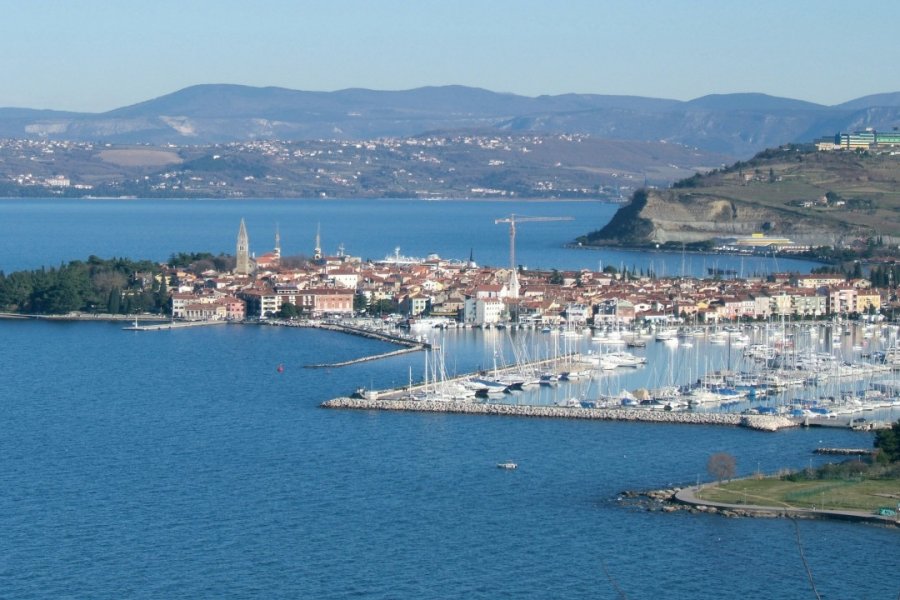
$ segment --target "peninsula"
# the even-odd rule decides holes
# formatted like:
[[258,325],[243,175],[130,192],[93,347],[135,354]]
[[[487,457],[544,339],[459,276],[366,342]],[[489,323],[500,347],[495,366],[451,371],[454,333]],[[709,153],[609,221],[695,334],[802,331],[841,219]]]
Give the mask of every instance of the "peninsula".
[[900,237],[900,157],[893,147],[850,150],[819,150],[813,145],[791,145],[759,153],[753,159],[678,181],[669,189],[642,189],[634,193],[630,203],[622,207],[604,228],[584,235],[577,241],[584,246],[611,246],[690,248],[801,252],[821,247],[865,249],[870,246],[895,244]]

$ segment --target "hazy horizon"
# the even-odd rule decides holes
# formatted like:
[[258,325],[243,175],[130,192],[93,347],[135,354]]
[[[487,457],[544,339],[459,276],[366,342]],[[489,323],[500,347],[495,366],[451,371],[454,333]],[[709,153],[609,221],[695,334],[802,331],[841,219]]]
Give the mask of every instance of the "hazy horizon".
[[310,91],[334,91],[343,89],[404,90],[427,86],[460,85],[533,97],[569,93],[636,96],[688,100],[708,95],[751,92],[806,101],[829,106],[867,95],[896,91],[892,66],[900,56],[900,48],[887,36],[859,36],[856,32],[870,30],[873,24],[898,21],[900,5],[881,0],[860,6],[833,1],[802,0],[787,5],[771,0],[739,6],[704,0],[689,5],[658,0],[633,5],[579,0],[560,5],[550,2],[501,0],[489,3],[465,1],[451,5],[427,1],[411,4],[390,0],[371,4],[358,0],[326,4],[277,0],[253,7],[233,0],[184,4],[168,0],[147,4],[129,0],[110,5],[74,0],[37,3],[7,3],[0,29],[0,61],[7,83],[0,92],[0,106],[97,113],[145,101],[197,84],[220,83]]

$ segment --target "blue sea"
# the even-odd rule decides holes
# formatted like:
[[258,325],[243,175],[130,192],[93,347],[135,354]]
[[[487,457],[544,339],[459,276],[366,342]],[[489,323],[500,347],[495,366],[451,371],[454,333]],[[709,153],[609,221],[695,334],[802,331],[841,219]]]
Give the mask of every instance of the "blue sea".
[[424,257],[432,253],[451,259],[468,259],[471,253],[479,264],[500,267],[509,266],[509,228],[494,221],[514,214],[524,217],[544,216],[572,218],[568,221],[526,222],[517,225],[516,263],[529,268],[598,270],[611,265],[618,269],[651,270],[660,276],[706,275],[709,269],[732,270],[745,276],[792,270],[806,273],[817,263],[780,257],[749,257],[640,251],[571,249],[564,247],[581,235],[602,228],[620,206],[612,203],[551,201],[535,202],[386,200],[120,200],[0,199],[0,270],[7,272],[49,266],[89,256],[143,258],[161,261],[178,252],[205,252],[234,254],[240,218],[245,218],[252,252],[262,254],[272,250],[276,228],[280,233],[283,255],[312,255],[318,229],[324,253],[336,254],[341,246],[347,254],[379,260],[399,248],[403,255]]
[[[422,372],[422,355],[412,354],[340,369],[311,370],[303,365],[344,360],[390,349],[384,343],[317,330],[234,325],[155,332],[129,332],[112,323],[0,322],[0,598],[731,598],[788,599],[814,597],[791,521],[640,512],[617,503],[619,492],[706,480],[705,461],[714,451],[734,454],[741,474],[819,463],[811,451],[818,446],[871,446],[872,435],[844,430],[800,429],[771,434],[735,428],[324,410],[319,403],[363,385],[375,388],[400,385]],[[339,223],[357,245],[378,256],[401,244],[405,254],[467,255],[472,231],[500,238],[498,244],[474,252],[504,258],[504,231],[490,219],[532,208],[472,203],[391,204],[422,219],[433,210],[444,224],[421,223],[433,235],[458,222],[457,236],[419,239],[383,215],[377,220],[356,202],[296,205],[284,203],[152,202],[28,203],[0,201],[3,268],[7,271],[95,254],[161,258],[180,250],[230,251],[240,216],[251,225],[251,242],[264,237],[263,212],[279,222],[286,253],[307,251],[319,221],[324,235]],[[800,544],[822,598],[896,599],[898,531],[837,522],[799,521]],[[476,331],[448,333],[446,361],[457,372],[483,365],[492,357],[493,341]],[[604,209],[600,204],[537,205],[547,215]],[[527,242],[522,225],[523,261],[540,261],[542,240]],[[496,469],[497,462],[517,461],[515,472]],[[212,223],[235,232],[209,231]]]

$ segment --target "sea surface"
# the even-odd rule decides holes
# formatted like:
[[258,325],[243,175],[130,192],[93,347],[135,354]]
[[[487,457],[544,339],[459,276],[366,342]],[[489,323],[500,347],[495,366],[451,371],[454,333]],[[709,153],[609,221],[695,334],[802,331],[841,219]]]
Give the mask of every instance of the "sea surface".
[[[801,547],[821,598],[896,599],[899,531],[837,522],[752,519],[636,511],[616,502],[621,491],[703,482],[708,455],[722,451],[735,455],[740,475],[819,464],[811,450],[820,446],[871,446],[872,434],[833,429],[799,429],[771,434],[736,428],[448,415],[324,410],[320,402],[360,387],[398,386],[423,374],[423,355],[416,353],[340,369],[308,370],[304,365],[345,360],[393,348],[383,343],[320,330],[235,325],[152,332],[128,332],[115,323],[5,320],[0,329],[0,598],[559,598],[790,599],[814,597],[801,557]],[[277,212],[286,252],[302,251],[292,227],[311,230],[326,211],[289,223],[290,204],[152,203],[44,203],[29,208],[18,202],[0,202],[1,264],[27,268],[91,254],[163,257],[175,250],[231,251],[233,233],[209,233],[211,223],[234,230],[241,215],[253,224],[251,243],[264,236],[255,218]],[[497,332],[457,331],[442,335],[447,371],[458,372],[491,365],[497,348],[511,343]],[[357,231],[357,242],[384,254],[394,244],[409,244],[404,253],[468,254],[468,241],[414,245],[412,234],[393,224],[386,230],[400,241],[383,239],[379,227],[364,228],[348,208],[345,231]],[[652,364],[623,378],[623,386],[685,378],[688,368],[661,346],[646,349]],[[494,252],[503,258],[503,231],[491,221],[514,207],[472,204],[475,214],[438,202],[447,212],[500,239]],[[541,214],[570,214],[603,206],[583,203],[539,207]],[[141,207],[134,219],[145,226],[126,227],[125,206]],[[702,354],[718,369],[728,349]],[[522,260],[537,261],[543,254],[535,242]],[[516,471],[498,470],[497,462],[517,461]],[[427,223],[422,227],[435,235],[444,228]]]
[[494,221],[515,214],[519,216],[572,217],[572,221],[526,222],[517,225],[516,263],[530,268],[598,270],[611,265],[618,269],[651,270],[661,276],[706,275],[709,269],[731,270],[745,276],[792,270],[807,273],[816,263],[780,257],[747,257],[704,254],[564,248],[577,237],[603,227],[621,205],[602,202],[538,202],[384,200],[118,200],[0,199],[0,269],[6,272],[52,266],[93,255],[108,258],[113,256],[163,261],[176,252],[205,252],[234,254],[239,221],[245,218],[252,252],[260,255],[272,250],[276,228],[280,231],[283,256],[312,255],[318,228],[324,253],[336,255],[341,245],[348,254],[378,261],[398,248],[403,256],[424,257],[434,252],[445,258],[467,260],[471,253],[479,264],[500,267],[509,266],[509,226]]

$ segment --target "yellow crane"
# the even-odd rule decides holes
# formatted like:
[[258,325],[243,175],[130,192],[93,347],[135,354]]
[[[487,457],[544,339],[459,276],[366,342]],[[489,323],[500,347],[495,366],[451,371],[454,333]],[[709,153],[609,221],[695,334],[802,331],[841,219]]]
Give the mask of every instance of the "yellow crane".
[[509,223],[510,251],[510,266],[511,270],[510,277],[510,296],[514,298],[518,298],[518,281],[516,271],[517,271],[515,253],[516,224],[526,222],[536,222],[569,221],[574,219],[571,217],[538,217],[518,216],[511,213],[509,217],[501,218],[495,220],[495,224]]

